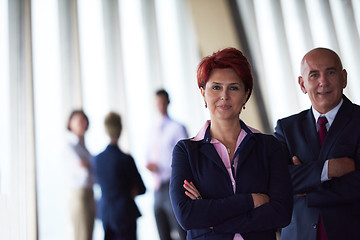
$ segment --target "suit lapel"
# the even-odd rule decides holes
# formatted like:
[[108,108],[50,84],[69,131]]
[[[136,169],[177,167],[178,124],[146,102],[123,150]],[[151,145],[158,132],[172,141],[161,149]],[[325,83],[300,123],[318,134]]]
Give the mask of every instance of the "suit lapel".
[[[247,134],[240,144],[236,151],[234,155],[234,159],[238,154],[238,160],[236,172],[236,176],[238,170],[245,162],[245,161],[252,150],[254,146],[255,142],[253,139],[254,136],[250,129],[248,128],[244,122],[240,120],[241,127]],[[244,147],[246,144],[246,148]]]
[[202,144],[199,148],[201,154],[205,156],[208,161],[211,161],[223,171],[227,174],[228,174],[227,170],[222,160],[218,154],[214,146],[210,143],[211,141],[210,129],[210,125],[209,125],[205,132],[204,139],[200,142],[198,143]]
[[[208,160],[213,162],[215,164],[221,169],[228,175],[227,169],[226,168],[223,162],[213,145],[209,143],[201,143],[202,145],[200,148],[200,153],[204,155]],[[252,141],[252,136],[248,134],[240,145],[235,154],[239,156],[236,172],[244,164],[249,155],[253,148],[255,143],[256,142]],[[246,145],[246,147],[242,146]]]
[[324,147],[321,149],[320,158],[326,158],[330,150],[335,143],[338,138],[339,134],[340,134],[344,131],[343,130],[348,124],[351,120],[352,107],[352,103],[344,96],[343,97],[343,103],[338,112],[324,140],[323,145]]
[[[198,149],[200,149],[200,153],[204,155],[208,159],[214,163],[220,168],[227,174],[228,174],[227,170],[222,160],[218,154],[214,146],[210,143],[211,139],[210,131],[209,130],[209,126],[205,133],[204,139],[200,142],[199,143],[203,145]],[[240,120],[239,119],[242,129],[244,129],[247,133],[247,134],[236,151],[234,155],[234,156],[239,155],[237,167],[236,172],[242,166],[253,148],[255,143],[254,141],[251,141],[253,137],[253,134],[249,128],[245,125],[245,123]]]
[[305,135],[306,143],[309,147],[314,155],[315,156],[317,156],[319,153],[320,149],[320,145],[318,136],[315,123],[314,117],[311,109],[309,109],[307,114],[305,115],[302,126],[302,131],[303,131]]
[[[236,176],[239,170],[245,162],[253,148],[255,143],[255,141],[253,141],[253,137],[252,134],[247,134],[247,135],[238,148],[236,152],[236,155],[238,155],[238,162],[236,172]],[[247,145],[246,146],[246,147],[243,146]]]
[[200,147],[200,153],[205,156],[207,160],[211,161],[220,168],[227,174],[229,174],[228,173],[225,166],[213,145],[209,143],[199,143],[203,145],[201,146]]

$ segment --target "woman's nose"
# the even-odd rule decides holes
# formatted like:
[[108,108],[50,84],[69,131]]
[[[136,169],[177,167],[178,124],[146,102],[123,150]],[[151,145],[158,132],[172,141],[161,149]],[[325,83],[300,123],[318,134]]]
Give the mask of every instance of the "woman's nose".
[[228,98],[228,92],[229,91],[225,90],[221,92],[223,93],[222,94],[221,99],[223,100],[227,100]]

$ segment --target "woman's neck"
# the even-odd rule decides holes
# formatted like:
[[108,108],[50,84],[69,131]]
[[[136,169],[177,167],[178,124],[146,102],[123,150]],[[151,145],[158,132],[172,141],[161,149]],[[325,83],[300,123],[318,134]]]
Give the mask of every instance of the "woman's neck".
[[240,120],[235,120],[237,121],[213,121],[211,122],[210,131],[211,136],[216,139],[223,143],[226,146],[232,145],[232,144],[236,145],[236,142],[241,130]]
[[222,143],[226,148],[227,151],[229,155],[230,163],[232,164],[233,159],[235,152],[236,145],[238,136],[239,136],[241,129],[240,121],[238,119],[235,121],[212,121],[210,127],[210,131],[211,137],[216,139]]

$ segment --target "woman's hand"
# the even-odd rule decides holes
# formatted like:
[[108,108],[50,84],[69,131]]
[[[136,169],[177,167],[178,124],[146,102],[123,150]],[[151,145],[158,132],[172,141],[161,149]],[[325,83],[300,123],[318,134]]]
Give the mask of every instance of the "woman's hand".
[[264,204],[269,202],[270,200],[269,196],[267,194],[257,193],[253,193],[251,194],[253,199],[254,204],[254,208],[256,208]]
[[[202,198],[198,190],[197,190],[195,186],[192,182],[187,182],[189,181],[185,180],[184,181],[183,187],[186,189],[185,194],[190,198],[193,200],[202,199]],[[208,227],[211,229],[213,229],[213,227]]]
[[190,198],[193,200],[199,199],[203,199],[202,198],[199,192],[196,188],[194,184],[191,182],[186,181],[188,180],[184,180],[183,188],[184,187],[186,189],[185,194]]

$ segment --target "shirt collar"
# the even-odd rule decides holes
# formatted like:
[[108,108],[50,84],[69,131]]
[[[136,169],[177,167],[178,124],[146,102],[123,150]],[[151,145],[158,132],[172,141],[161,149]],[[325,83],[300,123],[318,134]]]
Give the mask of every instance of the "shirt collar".
[[211,122],[210,120],[207,120],[204,125],[197,134],[192,140],[195,141],[200,141],[205,139],[206,142],[210,142],[211,138],[210,139],[206,139],[205,137],[205,133],[206,133],[209,126]]
[[316,123],[318,119],[321,116],[325,116],[327,118],[329,126],[331,126],[337,114],[337,113],[343,102],[343,99],[341,99],[340,103],[334,108],[325,114],[321,114],[316,110],[312,107],[312,110],[315,120]]
[[[202,141],[202,140],[208,143],[212,142],[211,141],[210,128],[211,121],[209,120],[207,120],[204,125],[194,138],[191,139],[194,141]],[[242,130],[243,130],[248,134],[258,133],[261,132],[253,128],[247,126],[243,121],[239,120],[241,125]]]
[[167,123],[171,121],[171,117],[170,119],[169,115],[163,115],[165,116],[161,116],[158,121],[157,124],[157,125],[159,128],[163,128]]
[[80,142],[80,138],[77,135],[70,131],[68,131],[66,135],[66,138],[68,142],[69,143],[73,145],[75,145],[79,143]]

